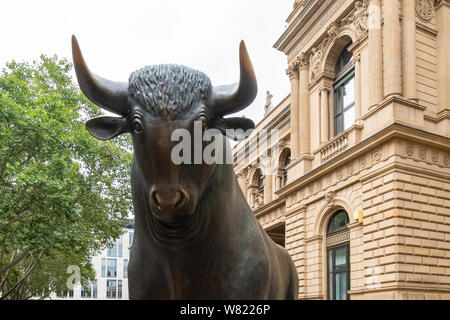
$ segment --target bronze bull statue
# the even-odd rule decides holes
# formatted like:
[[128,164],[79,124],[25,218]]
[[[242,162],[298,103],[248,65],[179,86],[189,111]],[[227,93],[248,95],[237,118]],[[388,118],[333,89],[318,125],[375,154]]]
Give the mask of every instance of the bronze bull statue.
[[[72,48],[74,65],[79,85],[86,97],[102,108],[121,116],[117,117],[104,116],[91,119],[86,123],[87,130],[97,139],[106,140],[111,139],[123,133],[131,133],[134,151],[131,173],[132,192],[135,216],[135,231],[128,271],[130,299],[296,299],[298,292],[298,278],[296,269],[287,251],[273,242],[257,221],[239,186],[231,163],[174,164],[171,158],[171,150],[174,145],[170,134],[176,129],[183,128],[192,133],[196,121],[200,122],[203,130],[207,128],[216,128],[225,134],[228,129],[241,129],[245,131],[254,128],[254,122],[245,118],[223,118],[247,107],[256,98],[257,88],[255,74],[244,43],[240,43],[240,81],[236,85],[213,87],[208,76],[201,72],[179,65],[157,65],[145,67],[131,74],[128,82],[112,82],[90,72],[84,60],[75,36],[72,36]],[[228,148],[230,144],[224,135],[219,136]]]

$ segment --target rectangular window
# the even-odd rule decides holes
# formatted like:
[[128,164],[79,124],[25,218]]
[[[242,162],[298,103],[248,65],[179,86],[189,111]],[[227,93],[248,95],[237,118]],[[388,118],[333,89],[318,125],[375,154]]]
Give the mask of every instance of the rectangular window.
[[355,120],[355,83],[354,72],[352,72],[334,86],[335,105],[334,112],[334,120],[335,130],[334,134],[337,135],[342,132],[346,130],[352,126]]
[[110,257],[117,257],[117,242],[118,241],[114,242],[113,246],[108,248],[107,249],[107,256]]
[[118,288],[117,297],[120,299],[122,299],[122,280],[118,280]]
[[92,298],[97,298],[97,280],[95,280],[92,285]]
[[124,259],[123,262],[123,278],[128,278],[128,259]]
[[115,259],[107,259],[107,277],[109,278],[113,278],[117,277],[117,260]]
[[118,257],[122,257],[122,248],[123,250],[122,246],[123,248],[122,241],[122,236],[120,236],[118,240]]
[[82,286],[81,293],[81,297],[84,298],[91,298],[91,284],[89,281],[88,283]]
[[116,284],[116,280],[107,280],[107,298],[116,298],[116,291],[117,289]]
[[327,259],[328,257],[328,299],[333,300],[345,300],[349,298],[347,292],[350,288],[350,282],[349,275],[350,277],[349,254],[349,244],[346,245],[329,249]]
[[133,233],[129,233],[129,246],[131,246],[133,242]]
[[102,277],[106,277],[106,260],[107,259],[103,258],[101,260],[101,275]]

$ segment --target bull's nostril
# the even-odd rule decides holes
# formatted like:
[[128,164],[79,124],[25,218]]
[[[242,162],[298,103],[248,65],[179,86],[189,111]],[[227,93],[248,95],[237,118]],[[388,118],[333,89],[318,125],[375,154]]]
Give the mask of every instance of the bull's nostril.
[[184,199],[184,195],[181,191],[177,191],[177,193],[174,207],[179,207],[183,201]]
[[161,210],[160,200],[157,198],[159,198],[156,191],[153,191],[152,194],[152,199],[153,201],[156,205],[159,211],[160,210]]

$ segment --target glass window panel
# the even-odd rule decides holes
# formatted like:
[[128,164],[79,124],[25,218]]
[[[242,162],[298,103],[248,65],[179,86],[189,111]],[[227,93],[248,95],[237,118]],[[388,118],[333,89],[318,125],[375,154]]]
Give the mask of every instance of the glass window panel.
[[352,126],[355,121],[355,109],[354,105],[345,111],[344,112],[344,124],[343,131],[346,130]]
[[128,276],[128,261],[129,260],[125,259],[123,261],[123,278],[127,278]]
[[117,260],[115,259],[108,259],[107,262],[107,277],[111,277],[115,278],[117,275]]
[[118,240],[118,257],[122,257],[122,244],[123,246],[122,240],[122,236],[120,236],[120,238]]
[[107,298],[116,298],[116,280],[107,280]]
[[329,300],[333,300],[333,274],[331,273],[329,273],[328,282],[328,298]]
[[342,87],[338,87],[335,91],[336,99],[335,114],[336,116],[340,114],[342,111]]
[[335,270],[337,271],[341,271],[346,269],[346,264],[347,260],[346,253],[347,253],[346,246],[344,246],[336,249],[335,250]]
[[133,233],[129,233],[129,244],[131,247],[133,240]]
[[122,280],[118,280],[118,298],[121,299],[122,297]]
[[102,277],[106,277],[106,260],[107,259],[103,258],[101,260],[101,275]]
[[342,118],[343,118],[341,114],[340,116],[338,116],[335,120],[335,135],[336,135],[343,131],[343,123]]
[[110,257],[117,257],[117,243],[115,242],[113,246],[114,247],[107,248],[107,256]]
[[343,107],[346,108],[351,104],[353,104],[355,101],[355,80],[353,76],[350,80],[343,85]]
[[347,275],[346,271],[341,273],[337,273],[335,277],[336,277],[335,297],[336,300],[346,300],[347,298]]
[[346,226],[348,222],[348,217],[346,212],[344,211],[339,211],[333,216],[332,221],[332,232],[338,231],[346,228]]
[[94,281],[93,284],[92,292],[92,296],[93,298],[97,298],[97,281]]

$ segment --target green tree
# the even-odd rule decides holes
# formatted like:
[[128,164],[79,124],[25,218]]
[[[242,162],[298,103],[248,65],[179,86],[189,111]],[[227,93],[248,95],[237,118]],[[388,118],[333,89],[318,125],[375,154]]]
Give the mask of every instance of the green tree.
[[8,63],[0,75],[0,299],[27,299],[33,296],[47,297],[51,291],[67,290],[68,266],[75,265],[80,268],[82,282],[96,277],[88,259],[119,236],[131,206],[131,195],[129,179],[129,169],[131,162],[131,146],[129,138],[125,137],[112,142],[101,142],[91,137],[84,126],[85,120],[102,112],[82,95],[69,74],[72,66],[66,59],[42,56],[31,64],[12,62]]

